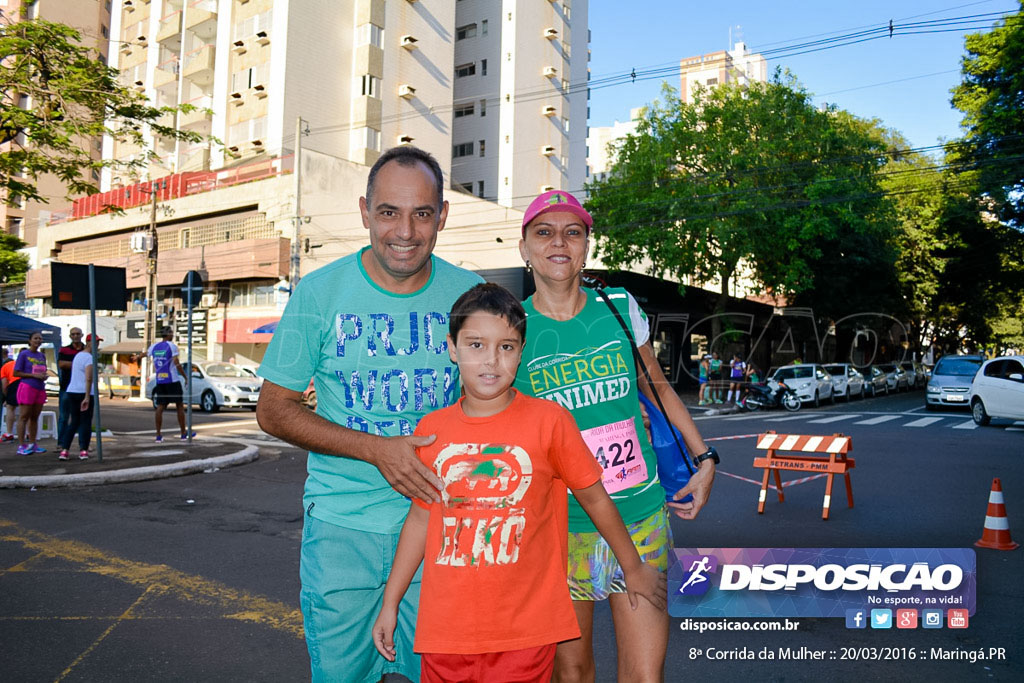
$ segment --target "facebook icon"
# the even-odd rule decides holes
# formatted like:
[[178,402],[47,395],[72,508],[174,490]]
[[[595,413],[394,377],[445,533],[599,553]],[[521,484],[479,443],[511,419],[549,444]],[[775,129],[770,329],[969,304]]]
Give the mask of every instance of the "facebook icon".
[[864,609],[846,609],[846,627],[853,629],[865,629],[867,624],[866,613]]

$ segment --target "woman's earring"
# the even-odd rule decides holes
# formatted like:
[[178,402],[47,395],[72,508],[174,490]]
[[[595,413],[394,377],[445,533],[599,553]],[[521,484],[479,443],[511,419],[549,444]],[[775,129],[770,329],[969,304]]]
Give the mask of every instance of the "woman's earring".
[[527,273],[532,273],[532,266],[530,261],[526,260],[525,264],[525,268]]
[[583,272],[586,268],[586,262],[584,261],[581,267],[581,272]]

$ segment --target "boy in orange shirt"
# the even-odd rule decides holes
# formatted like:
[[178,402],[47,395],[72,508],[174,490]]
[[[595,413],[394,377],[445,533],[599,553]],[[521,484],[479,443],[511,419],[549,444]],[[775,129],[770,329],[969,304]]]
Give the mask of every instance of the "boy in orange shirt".
[[512,389],[525,338],[526,316],[521,304],[506,289],[494,284],[480,284],[467,292],[454,303],[449,319],[448,350],[459,369],[465,396],[456,404],[425,416],[415,434],[438,436],[432,444],[418,449],[419,458],[442,479],[441,501],[428,506],[415,499],[402,530],[380,613],[371,632],[377,649],[387,660],[395,659],[394,640],[398,606],[421,562],[424,566],[415,641],[423,681],[549,681],[553,671],[556,643],[581,637],[566,583],[567,551],[567,490],[568,486],[611,546],[624,571],[631,606],[643,597],[662,610],[666,603],[665,575],[641,561],[615,507],[601,483],[601,471],[568,411],[552,402],[525,396]]

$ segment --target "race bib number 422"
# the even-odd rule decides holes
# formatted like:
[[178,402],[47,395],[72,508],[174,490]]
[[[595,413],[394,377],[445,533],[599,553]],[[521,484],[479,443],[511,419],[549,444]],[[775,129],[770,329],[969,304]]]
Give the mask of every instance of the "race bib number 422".
[[584,440],[603,470],[602,482],[607,492],[611,494],[647,481],[647,469],[637,436],[635,425],[632,418],[581,431]]

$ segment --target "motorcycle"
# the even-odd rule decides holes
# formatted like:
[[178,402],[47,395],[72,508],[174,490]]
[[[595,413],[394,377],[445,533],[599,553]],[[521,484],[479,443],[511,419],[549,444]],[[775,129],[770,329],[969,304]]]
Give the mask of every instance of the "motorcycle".
[[799,411],[801,407],[801,402],[796,393],[783,382],[778,382],[778,388],[774,391],[765,383],[750,384],[747,388],[747,392],[740,401],[740,408],[751,412],[763,409],[769,409],[781,406],[791,412]]

